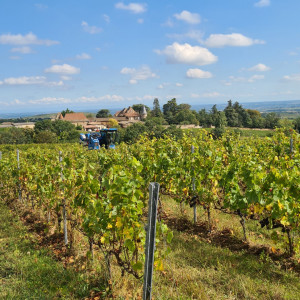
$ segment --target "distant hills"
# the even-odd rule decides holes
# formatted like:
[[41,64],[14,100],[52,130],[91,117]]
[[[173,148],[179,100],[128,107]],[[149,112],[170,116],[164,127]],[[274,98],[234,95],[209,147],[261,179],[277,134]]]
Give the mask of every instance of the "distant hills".
[[[287,100],[285,101],[278,101],[256,102],[250,102],[244,103],[238,102],[246,109],[252,109],[260,111],[261,113],[272,112],[276,112],[280,113],[283,112],[295,112],[300,113],[300,100]],[[192,105],[192,109],[199,110],[205,108],[206,110],[210,110],[212,108],[213,104],[202,104],[200,105]],[[218,109],[219,110],[223,110],[227,105],[227,103],[222,103],[220,104],[216,104]],[[235,102],[234,100],[233,103]]]
[[[287,100],[285,101],[276,101],[254,102],[240,103],[244,108],[257,110],[263,113],[275,112],[283,116],[287,117],[294,118],[300,115],[300,100]],[[50,118],[55,116],[57,112],[55,113],[50,113],[46,114],[42,113],[29,113],[31,112],[25,113],[0,113],[0,118],[4,119],[33,117],[36,118]],[[209,111],[214,104],[194,104],[196,105],[191,105],[194,110],[198,111],[204,108]],[[218,109],[218,110],[222,110],[227,106],[227,102],[225,103],[220,103],[216,104]],[[111,113],[113,114],[117,111],[122,109],[124,107],[120,107],[119,109],[114,108],[110,109]],[[94,114],[99,110],[93,109],[86,113],[92,113]]]

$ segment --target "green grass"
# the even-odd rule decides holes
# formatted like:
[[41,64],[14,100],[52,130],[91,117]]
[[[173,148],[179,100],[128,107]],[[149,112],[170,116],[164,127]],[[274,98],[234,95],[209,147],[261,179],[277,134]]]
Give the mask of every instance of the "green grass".
[[89,294],[91,287],[86,273],[81,273],[71,269],[65,269],[61,262],[55,261],[45,249],[41,249],[33,242],[34,238],[33,234],[28,232],[18,218],[11,213],[7,206],[0,202],[0,295],[0,299],[82,299]]
[[[164,271],[154,271],[152,299],[180,299],[184,300],[193,299],[291,299],[300,299],[299,265],[295,266],[297,257],[292,265],[290,260],[284,256],[284,235],[276,244],[271,238],[272,231],[260,228],[255,221],[247,220],[246,223],[249,242],[245,244],[242,240],[243,236],[238,217],[221,213],[217,211],[212,211],[213,232],[208,235],[205,211],[199,207],[197,211],[198,215],[197,227],[192,224],[193,216],[193,210],[188,206],[184,204],[182,212],[178,203],[166,196],[162,196],[163,210],[167,215],[165,221],[173,231],[174,237],[170,245],[171,251],[164,261]],[[88,296],[93,288],[98,287],[101,291],[105,290],[103,283],[104,271],[102,267],[103,259],[101,253],[95,251],[95,259],[92,267],[84,271],[74,271],[72,267],[64,268],[62,262],[55,261],[50,253],[33,242],[36,237],[11,213],[7,207],[0,203],[0,217],[2,221],[0,225],[0,299],[83,299]],[[113,294],[116,299],[141,299],[143,282],[128,275],[122,276],[119,268],[113,263],[112,268],[112,278]],[[76,257],[84,257],[86,253],[86,246],[82,239],[78,236]],[[272,246],[279,254],[273,257],[269,250]],[[101,299],[107,299],[104,292]]]
[[271,231],[261,228],[253,221],[247,221],[247,231],[249,235],[249,244],[243,243],[242,238],[242,229],[237,216],[227,215],[216,211],[212,212],[213,226],[214,230],[210,236],[206,231],[206,217],[204,211],[198,207],[198,228],[192,228],[193,213],[191,208],[185,205],[183,216],[180,210],[179,205],[169,198],[164,196],[163,201],[165,211],[176,221],[173,225],[174,237],[171,247],[171,252],[165,263],[165,273],[156,274],[156,294],[161,299],[300,299],[300,285],[299,274],[291,267],[287,267],[287,260],[283,258],[278,260],[272,259],[264,249],[271,247],[280,247],[270,239]]

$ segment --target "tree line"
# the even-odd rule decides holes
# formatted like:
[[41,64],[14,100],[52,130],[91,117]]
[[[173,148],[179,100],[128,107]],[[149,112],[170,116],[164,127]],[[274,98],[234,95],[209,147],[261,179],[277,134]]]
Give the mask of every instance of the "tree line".
[[19,144],[42,143],[47,143],[70,142],[77,142],[78,140],[79,134],[75,126],[71,123],[67,121],[59,120],[52,121],[49,119],[45,119],[36,122],[34,129],[24,128],[26,129],[13,127],[7,128],[2,128],[0,132],[0,144]]

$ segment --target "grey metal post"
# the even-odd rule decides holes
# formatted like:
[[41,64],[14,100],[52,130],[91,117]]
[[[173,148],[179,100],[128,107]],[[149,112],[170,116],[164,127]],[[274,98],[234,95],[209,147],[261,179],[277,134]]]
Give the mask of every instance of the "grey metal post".
[[19,201],[22,201],[21,184],[20,181],[20,164],[19,149],[17,149],[17,160],[18,176],[18,197]]
[[144,277],[143,296],[143,300],[151,300],[152,286],[153,265],[154,261],[155,241],[156,230],[157,208],[158,201],[159,195],[159,183],[150,183],[149,190],[149,198],[148,219],[147,232],[146,236],[145,251],[146,256],[145,260]]
[[290,153],[293,154],[293,139],[291,136],[290,141]]
[[[68,239],[67,224],[66,201],[64,196],[63,199],[63,220],[64,242],[66,246],[68,243]],[[61,163],[61,178],[62,182],[64,180],[63,175],[63,167]],[[59,162],[62,163],[62,153],[63,152],[59,151]]]
[[0,161],[2,158],[2,151],[0,151]]
[[[197,219],[197,209],[196,202],[193,207],[194,217],[194,222],[196,225]],[[194,193],[195,191],[195,177],[193,177],[192,180],[192,189]],[[191,150],[192,155],[194,152],[194,145],[192,145]]]

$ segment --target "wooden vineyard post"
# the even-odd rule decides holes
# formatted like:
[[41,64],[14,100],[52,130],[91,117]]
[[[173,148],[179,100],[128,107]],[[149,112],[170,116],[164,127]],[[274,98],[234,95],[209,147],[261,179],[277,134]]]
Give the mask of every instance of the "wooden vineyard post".
[[[193,206],[194,218],[194,224],[198,223],[197,222],[197,212],[196,201]],[[195,192],[195,177],[193,177],[192,180],[192,185],[193,195]],[[192,145],[191,150],[192,155],[194,152],[194,146]],[[193,197],[195,196],[194,194]]]
[[159,195],[159,183],[150,183],[149,190],[148,220],[147,229],[145,248],[145,252],[146,256],[145,260],[144,277],[143,296],[143,300],[150,300],[152,291],[152,281],[153,269],[154,259],[155,243],[156,227],[157,211],[157,207]]
[[[64,242],[66,246],[68,243],[67,223],[66,202],[65,197],[63,197],[63,222]],[[63,152],[59,151],[59,161],[61,164],[61,178],[62,182],[64,180],[63,175],[62,157],[62,153]],[[63,190],[62,192],[64,192]]]
[[19,149],[17,149],[17,160],[18,176],[18,198],[21,203],[22,200],[21,186],[20,179],[20,164]]

